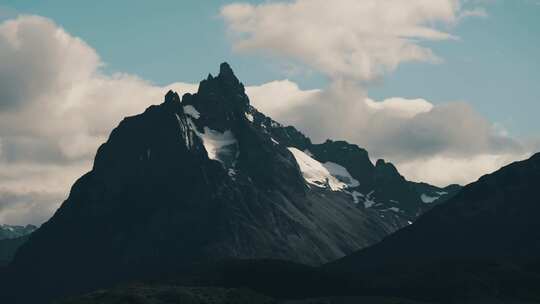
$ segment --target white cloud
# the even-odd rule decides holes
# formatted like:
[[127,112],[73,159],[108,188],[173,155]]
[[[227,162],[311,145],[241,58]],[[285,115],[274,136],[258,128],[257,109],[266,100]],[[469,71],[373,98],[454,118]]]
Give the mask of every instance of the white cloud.
[[[36,16],[22,16],[0,24],[0,196],[1,200],[0,223],[21,220],[40,222],[47,218],[66,196],[70,187],[76,179],[91,168],[91,163],[98,146],[105,141],[109,133],[124,117],[142,112],[151,104],[160,103],[168,89],[172,88],[180,93],[196,90],[196,85],[178,83],[163,87],[157,87],[133,75],[124,74],[106,75],[99,70],[103,64],[95,50],[79,39],[70,35],[49,19]],[[18,202],[5,207],[7,198],[12,198]],[[32,213],[28,207],[39,203],[44,206],[32,208]]]
[[242,51],[260,51],[292,58],[317,69],[333,78],[346,78],[364,81],[369,81],[395,69],[401,62],[418,61],[437,62],[441,60],[428,48],[421,45],[421,41],[455,39],[451,34],[441,29],[444,25],[451,25],[458,21],[462,9],[458,0],[389,0],[385,1],[373,0],[337,0],[329,2],[325,0],[298,0],[289,2],[274,2],[255,5],[236,3],[224,6],[221,13],[234,40],[235,49]]
[[49,20],[41,17],[33,16],[27,16],[2,23],[0,30],[0,78],[0,107],[7,109],[15,109],[35,99],[57,90],[68,89],[72,84],[88,78],[95,70],[99,63],[99,59],[95,51],[87,46],[84,42],[79,39],[71,37]]
[[365,99],[366,104],[372,109],[379,112],[386,112],[390,116],[396,116],[402,118],[412,118],[417,115],[421,113],[425,113],[431,111],[433,108],[433,104],[423,99],[409,99],[394,97],[378,102],[375,101],[369,98]]
[[429,181],[434,184],[443,186],[449,184],[450,182],[464,185],[477,180],[481,176],[491,173],[512,162],[525,159],[532,155],[525,152],[523,153],[483,154],[475,155],[468,157],[458,157],[434,156],[426,158],[420,158],[398,163],[398,167],[401,173],[411,180],[416,181]]
[[264,112],[283,122],[297,126],[316,141],[322,141],[327,138],[344,139],[367,148],[371,155],[395,162],[407,177],[443,185],[456,182],[463,183],[469,182],[511,160],[521,158],[527,154],[521,143],[508,136],[499,125],[489,122],[466,103],[458,102],[435,105],[424,99],[407,99],[396,97],[377,102],[368,97],[368,87],[371,81],[395,70],[401,63],[413,61],[438,62],[442,60],[421,42],[458,39],[450,33],[451,28],[467,17],[487,17],[487,13],[479,1],[439,0],[368,0],[364,1],[348,0],[327,1],[321,0],[293,0],[295,1],[268,2],[256,5],[236,3],[224,6],[221,12],[237,50],[268,53],[298,61],[325,74],[332,81],[325,90],[305,92],[290,82],[274,82],[271,89],[268,85],[248,89],[254,104]]
[[272,81],[259,86],[252,86],[246,88],[247,93],[256,104],[256,105],[262,107],[258,109],[266,113],[271,113],[277,117],[282,117],[292,108],[307,104],[311,97],[317,96],[321,91],[316,89],[312,90],[304,91],[299,88],[297,84],[289,80],[283,80],[281,81]]

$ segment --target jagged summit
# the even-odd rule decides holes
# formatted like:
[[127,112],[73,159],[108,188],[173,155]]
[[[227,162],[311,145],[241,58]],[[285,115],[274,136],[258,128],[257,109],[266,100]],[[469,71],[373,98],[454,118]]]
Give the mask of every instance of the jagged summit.
[[397,178],[403,178],[399,173],[397,169],[392,163],[388,162],[387,162],[383,159],[378,159],[375,166],[376,171],[381,175],[388,177]]
[[219,74],[216,78],[211,75],[206,79],[200,82],[198,90],[196,94],[184,94],[182,101],[183,106],[191,106],[200,113],[204,113],[201,117],[201,122],[205,125],[211,126],[220,131],[225,131],[229,126],[231,121],[239,121],[245,118],[245,114],[249,109],[249,99],[245,92],[243,84],[237,79],[229,65],[225,63],[221,65]]
[[179,95],[175,92],[171,90],[169,90],[165,96],[164,103],[174,103],[176,102],[180,103],[181,101]]
[[227,62],[224,62],[220,64],[220,69],[218,77],[219,77],[225,80],[229,80],[239,82],[239,81],[235,75],[231,67]]

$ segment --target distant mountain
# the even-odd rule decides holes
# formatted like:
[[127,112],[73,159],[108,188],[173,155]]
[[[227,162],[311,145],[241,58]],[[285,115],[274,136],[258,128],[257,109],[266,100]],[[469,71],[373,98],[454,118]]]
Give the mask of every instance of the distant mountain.
[[4,225],[0,224],[0,240],[17,238],[20,237],[27,235],[31,233],[37,229],[37,227],[33,225],[19,226],[21,225]]
[[201,82],[197,94],[185,94],[182,99],[174,92],[167,93],[164,103],[149,107],[144,113],[124,119],[97,152],[92,170],[75,182],[68,198],[49,221],[36,231],[20,249],[9,269],[25,283],[27,277],[33,277],[33,295],[41,300],[112,284],[118,281],[184,271],[191,267],[224,259],[271,258],[316,265],[331,261],[373,244],[394,231],[411,223],[423,212],[456,192],[460,187],[441,188],[408,182],[399,174],[394,166],[381,160],[373,166],[365,150],[342,141],[329,141],[316,145],[293,127],[285,127],[253,108],[245,91],[228,64],[223,63],[217,77],[211,75]]
[[20,237],[0,240],[0,267],[7,266],[11,262],[17,251],[28,239],[30,235],[26,235]]
[[31,233],[37,229],[37,227],[33,225],[19,226],[4,225],[0,225],[0,267],[8,264],[13,258],[15,254],[18,249],[28,238]]

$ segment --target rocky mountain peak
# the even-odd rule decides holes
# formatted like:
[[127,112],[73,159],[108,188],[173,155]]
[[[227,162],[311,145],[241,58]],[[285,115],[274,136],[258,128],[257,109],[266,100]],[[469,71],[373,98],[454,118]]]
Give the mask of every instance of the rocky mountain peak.
[[167,103],[172,103],[176,102],[180,103],[180,99],[179,95],[175,92],[171,90],[169,90],[165,96],[164,103],[169,104]]
[[247,111],[249,104],[249,99],[246,95],[244,86],[235,75],[231,67],[226,63],[222,63],[220,66],[220,71],[217,77],[214,77],[210,74],[207,79],[201,81],[197,94],[202,97],[209,100],[210,102],[219,103],[223,103],[239,108],[244,112]]
[[387,162],[383,159],[378,159],[375,166],[375,169],[378,176],[388,178],[402,178],[402,177],[395,166],[391,163]]
[[246,114],[249,110],[249,98],[245,93],[245,89],[243,85],[236,77],[228,64],[224,63],[220,65],[220,73],[215,77],[209,74],[208,78],[200,82],[199,88],[196,94],[187,94],[182,97],[182,105],[192,107],[200,116],[195,124],[199,125],[202,124],[216,130],[223,132],[229,129],[239,127],[244,124],[246,118]]
[[239,80],[238,80],[229,64],[226,62],[224,62],[220,64],[220,71],[218,77],[219,77],[226,81],[230,81],[235,83],[239,83]]

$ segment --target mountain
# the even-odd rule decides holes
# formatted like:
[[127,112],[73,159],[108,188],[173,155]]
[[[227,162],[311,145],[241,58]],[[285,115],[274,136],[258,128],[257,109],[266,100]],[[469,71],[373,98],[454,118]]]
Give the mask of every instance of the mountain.
[[[334,260],[377,242],[389,234],[415,220],[418,215],[437,202],[422,202],[424,187],[405,180],[392,164],[380,160],[373,166],[365,150],[341,140],[315,144],[293,127],[285,127],[250,106],[244,87],[225,62],[216,77],[210,75],[200,83],[197,93],[184,95],[182,99],[174,92],[168,92],[162,104],[149,107],[144,113],[123,120],[97,152],[92,170],[76,180],[67,199],[48,222],[41,226],[18,251],[8,270],[23,281],[14,284],[24,285],[28,277],[33,277],[33,295],[41,300],[109,285],[120,281],[178,272],[224,259],[280,259],[314,265]],[[454,194],[454,188],[446,190],[434,187],[441,198]]]
[[28,239],[30,235],[26,235],[20,237],[0,240],[0,267],[6,266],[11,262],[17,251]]
[[29,234],[30,234],[38,228],[34,225],[18,226],[4,225],[0,225],[0,267],[6,265],[11,261],[19,247],[28,239]]
[[329,271],[354,273],[358,280],[366,287],[397,294],[411,294],[445,298],[450,302],[453,296],[456,304],[466,299],[479,296],[500,298],[509,297],[540,300],[538,289],[540,285],[540,222],[538,218],[540,211],[540,199],[537,192],[540,182],[540,153],[527,160],[511,164],[492,174],[484,176],[477,181],[463,188],[455,197],[427,212],[413,224],[385,238],[382,242],[324,266]]
[[[434,206],[444,202],[460,191],[461,185],[452,185],[442,188],[424,183],[417,183],[408,181],[401,175],[393,164],[380,159],[373,165],[366,150],[345,141],[336,141],[328,140],[320,144],[313,144],[311,140],[292,126],[284,126],[261,113],[251,106],[248,111],[248,116],[254,125],[261,127],[263,131],[271,135],[273,141],[296,149],[294,155],[298,158],[308,159],[308,163],[305,167],[309,166],[309,158],[316,160],[322,168],[317,176],[308,176],[314,174],[313,170],[303,170],[304,175],[309,184],[319,187],[325,184],[325,171],[329,172],[331,176],[329,187],[335,189],[340,187],[332,184],[332,178],[336,178],[347,184],[346,188],[340,190],[350,195],[353,202],[361,209],[369,209],[376,212],[385,222],[396,230],[411,224],[420,215]],[[300,160],[299,164],[305,163]]]
[[4,225],[0,224],[0,240],[17,238],[20,237],[27,235],[31,233],[37,229],[37,227],[33,225],[20,226],[16,225]]

